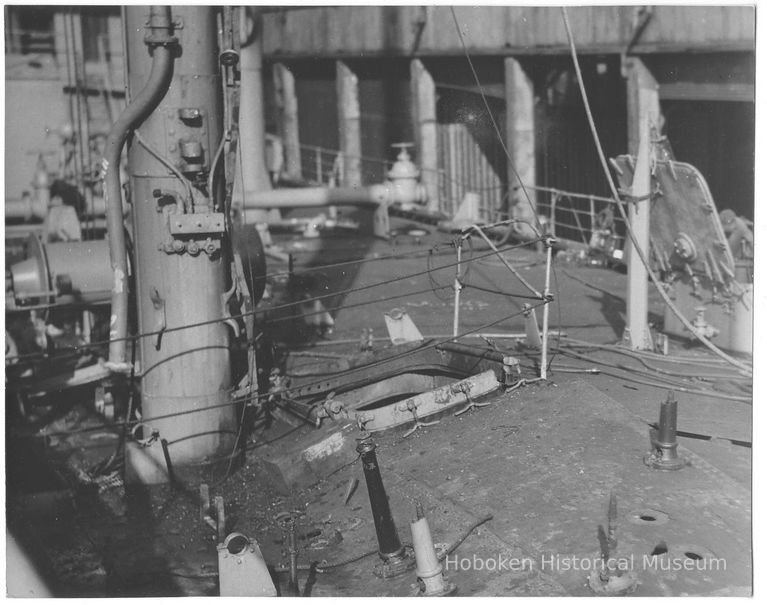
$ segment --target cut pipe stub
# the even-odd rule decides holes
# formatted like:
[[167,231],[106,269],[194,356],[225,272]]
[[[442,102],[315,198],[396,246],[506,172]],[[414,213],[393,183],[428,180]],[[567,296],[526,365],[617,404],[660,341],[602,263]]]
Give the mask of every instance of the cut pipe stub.
[[224,549],[225,547],[229,553],[236,556],[242,554],[250,547],[251,543],[250,538],[239,532],[235,532],[228,535],[223,542]]
[[392,577],[404,573],[415,565],[414,555],[412,548],[403,546],[399,538],[383,483],[379,465],[375,454],[376,446],[372,439],[365,439],[357,445],[357,451],[360,455],[368,491],[378,544],[379,554],[381,561],[374,569],[374,574],[380,577]]
[[416,565],[416,571],[419,582],[418,596],[445,596],[453,594],[457,591],[456,585],[446,580],[443,574],[443,567],[439,562],[426,517],[422,517],[411,523],[411,529]]
[[653,449],[644,458],[644,463],[651,468],[669,471],[678,470],[688,465],[688,461],[677,453],[678,444],[677,439],[677,402],[672,391],[668,391],[667,401],[661,403],[658,429],[650,431],[651,444]]

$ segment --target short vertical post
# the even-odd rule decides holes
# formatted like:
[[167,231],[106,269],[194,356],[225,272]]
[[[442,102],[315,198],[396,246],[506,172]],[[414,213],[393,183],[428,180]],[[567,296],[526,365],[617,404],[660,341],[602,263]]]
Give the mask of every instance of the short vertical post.
[[556,208],[559,197],[558,193],[551,193],[550,222],[548,233],[555,237],[556,237]]
[[463,239],[462,238],[457,241],[457,254],[456,273],[454,281],[454,306],[453,329],[453,337],[456,338],[459,333],[460,296],[462,286],[460,281],[461,261],[462,243]]
[[550,289],[551,268],[553,244],[555,240],[552,236],[547,236],[545,242],[547,259],[546,260],[545,283],[543,296],[545,300],[544,304],[542,326],[541,359],[540,377],[543,381],[547,379],[548,351],[549,308],[552,300]]
[[379,556],[384,563],[376,569],[376,574],[383,577],[389,577],[403,573],[415,565],[412,549],[407,549],[400,541],[392,515],[376,455],[376,444],[369,438],[359,443],[356,449],[361,458],[379,547]]

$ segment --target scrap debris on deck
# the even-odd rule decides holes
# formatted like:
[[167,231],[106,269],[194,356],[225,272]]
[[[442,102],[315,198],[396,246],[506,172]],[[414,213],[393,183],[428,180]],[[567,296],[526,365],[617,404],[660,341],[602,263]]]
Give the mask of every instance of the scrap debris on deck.
[[751,478],[754,281],[754,8],[709,6],[457,7],[428,6],[280,7],[140,6],[80,7],[6,6],[6,583],[9,596],[737,596],[752,595]]

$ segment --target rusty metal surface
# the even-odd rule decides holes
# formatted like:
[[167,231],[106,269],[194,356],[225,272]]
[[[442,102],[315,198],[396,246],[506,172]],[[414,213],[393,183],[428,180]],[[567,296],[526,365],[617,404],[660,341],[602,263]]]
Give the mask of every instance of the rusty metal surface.
[[[558,375],[556,383],[525,388],[490,399],[495,405],[454,418],[444,418],[440,424],[406,437],[402,428],[375,436],[395,522],[399,528],[411,518],[415,500],[424,502],[435,543],[451,543],[471,521],[491,512],[493,519],[474,531],[455,552],[458,562],[467,561],[472,568],[447,568],[448,579],[458,585],[459,595],[590,595],[589,570],[576,568],[599,560],[598,526],[606,524],[609,493],[615,492],[618,506],[616,558],[630,563],[638,581],[634,595],[643,596],[751,594],[750,494],[748,489],[684,446],[679,451],[692,465],[676,472],[654,471],[642,463],[651,446],[647,426],[631,408],[576,377]],[[362,475],[353,461],[354,431],[347,434],[348,442],[326,458],[313,460],[315,477],[326,477],[306,493],[307,513],[313,520],[325,519],[327,532],[338,529],[344,539],[321,553],[304,554],[336,562],[364,551],[376,542],[371,521],[367,516],[367,503],[356,492],[345,506],[347,482]],[[311,591],[315,596],[414,595],[414,579],[381,583],[372,574],[374,559],[365,559],[316,578]],[[483,560],[507,558],[529,566],[520,570],[476,569],[475,557]],[[683,407],[679,426],[689,426],[694,408]],[[698,450],[706,455],[719,450]]]
[[[651,200],[651,231],[653,240],[670,261],[672,268],[684,271],[684,260],[674,251],[674,243],[682,233],[690,239],[696,250],[695,257],[690,263],[693,270],[704,276],[706,272],[704,264],[712,253],[717,263],[722,263],[734,273],[734,261],[721,225],[714,201],[705,180],[693,165],[675,161],[657,161],[654,165],[651,191],[661,194]],[[633,161],[627,156],[621,156],[616,160],[622,171],[618,176],[621,187],[629,191],[633,175]]]
[[371,432],[377,432],[414,421],[417,426],[424,426],[419,420],[442,412],[460,404],[467,404],[467,410],[473,405],[484,405],[475,403],[476,398],[481,397],[497,389],[500,385],[493,371],[488,370],[477,375],[445,386],[437,389],[421,393],[410,398],[390,405],[357,413],[356,418],[357,422]]
[[[693,465],[678,472],[653,471],[641,462],[650,445],[646,427],[614,400],[580,380],[571,379],[557,386],[531,388],[498,398],[498,404],[466,418],[429,429],[392,454],[392,462],[405,476],[422,481],[440,497],[472,510],[494,509],[497,517],[488,525],[502,538],[530,554],[540,570],[549,572],[571,595],[590,595],[586,582],[588,572],[566,568],[566,561],[598,558],[597,526],[605,521],[609,491],[616,491],[619,506],[618,557],[631,558],[640,581],[636,595],[712,594],[721,591],[747,591],[751,585],[750,493],[690,451],[683,451]],[[663,571],[666,561],[696,561],[695,553],[725,561],[719,568],[702,571]],[[667,555],[653,557],[665,545]],[[637,523],[638,516],[656,519]]]

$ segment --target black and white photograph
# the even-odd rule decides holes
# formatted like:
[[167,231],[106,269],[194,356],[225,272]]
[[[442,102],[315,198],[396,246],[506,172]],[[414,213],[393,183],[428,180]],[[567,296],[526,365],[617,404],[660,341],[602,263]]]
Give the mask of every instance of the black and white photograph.
[[757,502],[753,474],[754,379],[755,307],[767,302],[755,281],[755,199],[760,192],[757,81],[757,4],[714,3],[414,4],[4,4],[5,369],[4,410],[5,595],[9,598],[314,597],[754,597]]

